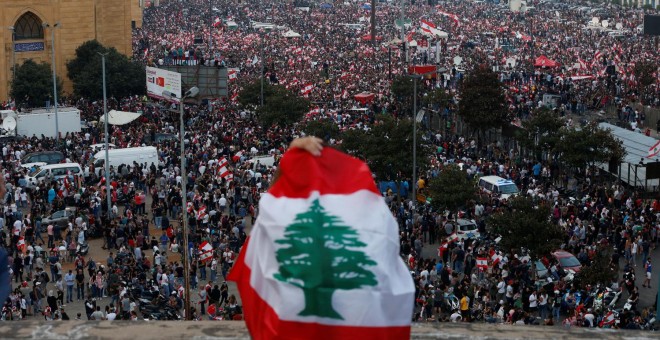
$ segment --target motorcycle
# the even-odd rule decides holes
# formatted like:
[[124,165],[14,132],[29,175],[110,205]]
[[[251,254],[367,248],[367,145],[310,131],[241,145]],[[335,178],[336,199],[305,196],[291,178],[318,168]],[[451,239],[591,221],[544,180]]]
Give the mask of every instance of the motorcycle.
[[89,245],[86,243],[81,243],[76,246],[76,254],[85,256],[86,255],[89,253]]

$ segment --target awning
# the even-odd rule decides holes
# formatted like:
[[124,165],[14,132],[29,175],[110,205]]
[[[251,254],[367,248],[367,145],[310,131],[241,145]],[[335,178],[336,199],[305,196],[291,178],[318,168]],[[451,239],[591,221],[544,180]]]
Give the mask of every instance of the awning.
[[435,65],[416,65],[414,66],[409,66],[408,69],[408,73],[410,74],[419,75],[426,74],[427,79],[433,78],[436,76],[437,72],[437,66]]
[[537,58],[536,59],[534,65],[536,67],[545,67],[552,68],[560,66],[558,62],[551,60],[545,56],[543,55]]
[[[128,112],[112,110],[108,112],[108,123],[112,125],[124,125],[130,123],[142,115],[140,113]],[[100,124],[105,122],[104,115],[101,115],[99,120]]]
[[302,36],[300,34],[293,31],[293,30],[289,30],[281,35],[284,37],[289,38],[294,38]]
[[354,96],[354,99],[364,105],[373,101],[375,97],[375,94],[370,92],[363,92]]

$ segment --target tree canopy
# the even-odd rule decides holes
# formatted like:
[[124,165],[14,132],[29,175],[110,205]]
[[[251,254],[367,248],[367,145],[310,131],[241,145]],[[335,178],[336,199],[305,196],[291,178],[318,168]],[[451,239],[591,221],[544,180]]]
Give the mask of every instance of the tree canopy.
[[260,101],[261,87],[260,80],[258,79],[253,82],[247,84],[239,94],[239,102],[245,107],[256,108],[258,118],[262,125],[269,127],[273,125],[287,126],[300,121],[305,113],[310,109],[310,101],[290,91],[283,86],[277,85],[264,84],[264,105],[259,107]]
[[462,84],[459,107],[457,112],[469,126],[481,132],[485,131],[492,128],[499,128],[510,121],[509,113],[507,107],[503,89],[496,73],[486,66],[478,66],[468,74]]
[[521,145],[537,153],[544,151],[549,152],[554,150],[560,141],[563,123],[559,115],[551,110],[544,107],[534,111],[530,119],[524,120],[522,124],[523,129],[518,132],[517,138]]
[[84,43],[77,48],[75,58],[67,62],[67,74],[73,83],[73,88],[76,95],[91,99],[99,99],[103,98],[102,67],[102,58],[99,53],[106,54],[106,85],[108,97],[124,97],[132,95],[143,95],[146,91],[146,74],[144,66],[133,62],[113,48],[107,48],[94,39]]
[[315,136],[321,138],[325,140],[333,139],[337,139],[340,133],[339,129],[336,123],[329,119],[320,119],[318,120],[312,120],[308,121],[302,125],[302,131],[309,135]]
[[521,248],[526,248],[532,258],[539,258],[557,249],[562,242],[563,238],[563,234],[560,228],[549,220],[550,216],[550,207],[543,205],[537,205],[529,198],[520,196],[512,199],[508,208],[501,212],[497,212],[490,216],[488,224],[491,232],[495,234],[501,235],[500,246],[507,250],[517,250]]
[[[45,106],[46,101],[50,101],[51,105],[54,105],[53,96],[53,83],[51,65],[43,62],[38,64],[31,59],[27,59],[22,65],[17,67],[15,77],[11,84],[11,89],[10,93],[11,97],[15,99],[18,106],[39,107]],[[61,78],[57,77],[57,84],[58,98],[61,98],[62,84]]]
[[429,188],[432,200],[431,201],[432,206],[437,209],[448,209],[453,211],[465,205],[466,202],[477,197],[474,182],[469,179],[465,171],[461,170],[457,165],[451,164],[443,169],[438,176],[430,181]]
[[577,278],[582,286],[586,288],[586,285],[595,285],[599,283],[607,285],[614,279],[618,277],[617,268],[610,268],[610,262],[613,251],[605,246],[599,246],[592,261],[588,264],[583,266],[579,273],[577,274]]
[[[377,176],[379,180],[393,180],[407,177],[411,179],[413,161],[412,152],[412,121],[408,119],[396,120],[389,116],[379,116],[377,121],[369,131],[359,130],[348,130],[341,135],[342,142],[341,148],[348,153],[366,160],[372,170]],[[426,165],[430,150],[424,146],[421,134],[417,134],[417,166],[423,169]]]
[[613,137],[610,131],[602,129],[594,123],[590,123],[580,128],[572,128],[564,129],[561,134],[561,140],[555,145],[555,151],[559,156],[560,161],[567,166],[574,168],[581,168],[598,163],[606,163],[612,160],[621,160],[626,155],[625,150],[620,141]]

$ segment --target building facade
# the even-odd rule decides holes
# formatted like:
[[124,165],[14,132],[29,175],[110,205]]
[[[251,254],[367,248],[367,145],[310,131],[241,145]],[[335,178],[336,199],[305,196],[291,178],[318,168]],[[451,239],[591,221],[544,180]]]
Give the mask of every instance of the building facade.
[[72,84],[66,75],[66,63],[74,58],[76,48],[86,41],[95,39],[106,46],[115,47],[119,52],[130,56],[132,52],[132,28],[142,26],[142,11],[144,0],[0,0],[0,102],[6,101],[9,97],[12,75],[12,65],[21,65],[26,59],[32,59],[38,63],[42,62],[51,63],[54,43],[56,74],[64,81],[63,93],[72,93]]

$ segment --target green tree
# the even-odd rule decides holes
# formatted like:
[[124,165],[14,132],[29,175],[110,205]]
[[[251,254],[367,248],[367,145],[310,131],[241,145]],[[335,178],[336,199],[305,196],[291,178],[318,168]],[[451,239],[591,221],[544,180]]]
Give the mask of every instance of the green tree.
[[560,161],[567,166],[575,169],[579,168],[581,169],[599,163],[606,163],[612,161],[620,161],[626,154],[621,142],[614,137],[609,130],[602,129],[594,123],[590,123],[578,129],[574,128],[562,129],[561,140],[555,146],[555,151],[559,156]]
[[465,205],[466,202],[477,197],[474,182],[468,179],[466,172],[461,170],[457,165],[453,164],[444,168],[436,178],[431,180],[429,184],[429,188],[431,195],[431,205],[437,209],[448,209],[453,211]]
[[559,115],[551,110],[544,107],[534,111],[530,119],[524,120],[522,124],[523,129],[518,132],[517,138],[521,145],[537,153],[544,152],[549,152],[555,148],[561,137],[561,130],[564,124]]
[[656,82],[656,78],[654,75],[658,69],[658,65],[653,62],[649,60],[644,60],[646,61],[641,61],[635,64],[633,71],[636,81],[637,79],[638,90],[640,94],[640,98],[645,98],[644,93],[649,90],[649,86]]
[[452,96],[445,91],[444,88],[437,88],[424,95],[422,102],[425,106],[432,107],[442,108],[448,105],[452,99]]
[[269,127],[273,125],[288,126],[301,120],[303,116],[310,109],[310,102],[306,99],[299,96],[280,85],[270,85],[264,84],[264,105],[260,106],[261,85],[259,80],[255,80],[254,82],[247,84],[239,94],[239,101],[245,108],[256,108],[258,119],[264,127]]
[[[38,64],[31,59],[27,59],[22,65],[17,67],[15,77],[11,84],[10,96],[16,100],[17,105],[21,106],[25,105],[29,107],[38,107],[45,106],[45,102],[50,101],[53,105],[53,90],[52,71],[50,64],[42,62]],[[61,98],[62,80],[57,76],[57,84],[58,98]]]
[[467,124],[478,132],[479,134],[492,128],[500,128],[511,121],[507,107],[503,89],[496,73],[486,66],[479,66],[470,72],[462,83],[461,90],[461,99],[459,104],[458,113]]
[[413,78],[405,76],[401,75],[403,76],[398,76],[393,79],[391,87],[391,91],[394,97],[398,102],[403,103],[411,103],[414,92]]
[[612,250],[604,246],[599,246],[591,263],[582,267],[576,278],[579,280],[580,284],[584,287],[588,285],[595,285],[599,283],[607,285],[613,280],[617,278],[617,268],[611,268],[610,265]]
[[[239,103],[244,107],[249,108],[257,108],[260,104],[261,84],[259,79],[251,82],[244,85],[242,90],[240,91],[238,99]],[[264,81],[264,99],[274,94],[274,86],[270,85],[268,81]]]
[[130,61],[127,57],[118,52],[115,48],[107,48],[94,39],[84,43],[76,49],[76,57],[67,63],[67,74],[73,83],[73,88],[76,95],[91,99],[99,99],[103,98],[102,67],[102,58],[99,53],[106,54],[106,85],[108,97],[124,97],[132,95],[143,95],[146,91],[146,74],[144,65]]
[[308,135],[316,136],[325,140],[334,139],[338,139],[340,132],[337,124],[330,119],[320,119],[318,120],[312,120],[308,121],[302,125],[302,130]]
[[298,315],[305,316],[317,316],[338,319],[344,319],[332,306],[332,296],[336,290],[350,290],[377,284],[375,274],[365,268],[377,264],[365,254],[357,249],[363,248],[367,245],[360,241],[356,230],[343,224],[340,218],[327,213],[317,200],[313,201],[308,211],[296,215],[293,223],[285,228],[284,238],[274,242],[284,246],[276,251],[276,258],[280,265],[279,272],[274,275],[276,279],[293,285],[302,289],[305,297],[305,307]]
[[496,213],[490,216],[488,224],[491,232],[502,236],[500,246],[508,250],[514,250],[522,248],[527,248],[531,257],[536,259],[557,249],[563,240],[563,234],[560,228],[549,220],[550,216],[550,207],[543,205],[536,205],[530,198],[519,196],[511,200],[508,210]]
[[[379,120],[368,131],[360,130],[348,130],[341,135],[342,142],[341,147],[345,152],[365,160],[371,169],[380,180],[392,179],[400,179],[408,175],[411,179],[413,161],[412,144],[412,119],[407,119],[396,120],[390,116],[379,116]],[[423,141],[420,134],[417,134],[417,164],[420,169],[418,173],[426,166],[430,151]]]

